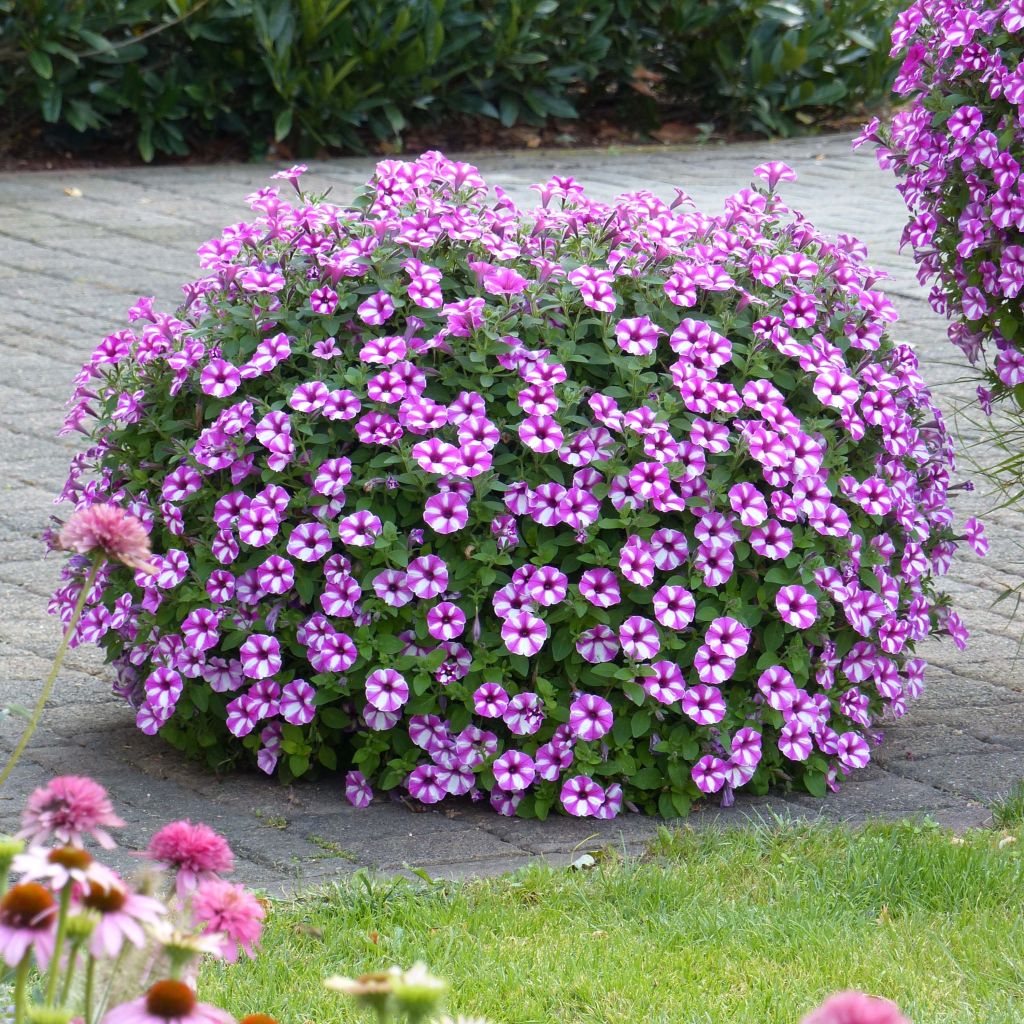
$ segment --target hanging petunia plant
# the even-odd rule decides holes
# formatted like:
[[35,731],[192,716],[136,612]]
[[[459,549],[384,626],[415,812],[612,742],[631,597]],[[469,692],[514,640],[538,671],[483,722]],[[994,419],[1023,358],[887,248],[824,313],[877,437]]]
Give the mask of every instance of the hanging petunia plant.
[[[202,271],[173,315],[142,299],[130,312],[131,327],[106,337],[80,375],[67,424],[91,435],[92,446],[74,461],[64,497],[78,504],[119,501],[149,526],[156,573],[103,568],[77,636],[105,646],[140,728],[218,766],[244,759],[290,780],[317,767],[347,772],[347,798],[362,806],[377,788],[402,788],[425,804],[468,793],[505,814],[544,816],[557,804],[570,814],[614,817],[622,808],[682,815],[696,798],[792,782],[818,795],[869,760],[885,719],[899,718],[924,684],[915,643],[936,632],[965,643],[964,624],[932,586],[957,547],[948,497],[953,467],[949,440],[911,349],[886,334],[896,316],[855,238],[826,239],[784,205],[776,186],[795,175],[781,163],[757,168],[760,184],[732,195],[716,217],[699,212],[681,190],[670,203],[644,190],[598,203],[570,177],[538,184],[539,207],[524,212],[469,165],[429,152],[414,162],[385,161],[350,207],[302,191],[299,167],[283,173],[291,195],[269,187],[248,198],[255,214],[199,248]],[[76,602],[81,571],[72,563],[52,607],[66,617]]]

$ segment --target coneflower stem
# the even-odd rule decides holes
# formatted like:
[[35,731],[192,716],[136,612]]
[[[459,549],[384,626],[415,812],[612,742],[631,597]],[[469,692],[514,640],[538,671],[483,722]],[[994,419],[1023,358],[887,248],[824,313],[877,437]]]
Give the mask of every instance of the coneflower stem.
[[89,571],[80,593],[74,610],[57,651],[53,666],[34,709],[29,723],[0,776],[0,787],[2,787],[21,757],[39,723],[61,667],[71,639],[74,634],[99,570],[105,559],[103,552],[96,552]]
[[60,894],[58,920],[53,952],[50,961],[46,998],[46,1004],[49,1008],[54,1006],[58,987],[61,955],[67,931],[67,926],[73,883],[70,879],[64,886]]

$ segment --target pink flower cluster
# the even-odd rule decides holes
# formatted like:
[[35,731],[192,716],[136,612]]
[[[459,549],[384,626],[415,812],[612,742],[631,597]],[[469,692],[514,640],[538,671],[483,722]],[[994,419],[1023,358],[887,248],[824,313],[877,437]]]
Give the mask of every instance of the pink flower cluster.
[[[152,531],[154,574],[102,569],[78,638],[105,645],[119,671],[118,691],[135,707],[139,728],[219,764],[241,755],[290,779],[317,766],[347,770],[346,796],[360,806],[372,799],[371,782],[431,804],[453,796],[486,797],[500,813],[613,816],[623,809],[683,814],[693,799],[787,779],[819,794],[868,762],[885,718],[899,718],[924,684],[914,644],[935,631],[966,642],[964,623],[933,590],[954,551],[951,445],[911,349],[887,335],[896,315],[855,238],[826,239],[786,207],[775,188],[794,174],[777,162],[756,169],[762,183],[729,197],[719,215],[700,213],[681,191],[669,203],[643,190],[598,203],[570,177],[540,184],[541,206],[525,212],[468,166],[431,152],[412,162],[384,161],[352,207],[262,189],[248,198],[256,214],[199,248],[202,273],[175,314],[158,313],[145,298],[130,311],[131,327],[104,338],[78,379],[67,428],[90,431],[92,446],[75,459],[63,496],[80,506],[117,500]],[[77,598],[82,569],[73,561],[52,608],[65,617]],[[983,547],[981,524],[971,524],[972,546]]]
[[918,0],[899,16],[894,29],[892,55],[904,58],[894,88],[911,102],[883,126],[874,118],[855,143],[873,142],[880,166],[893,170],[911,217],[901,239],[914,250],[920,282],[931,285],[930,304],[950,319],[949,338],[975,364],[985,359],[985,383],[977,389],[983,410],[990,415],[994,401],[1009,397],[1024,409],[1020,388],[1024,383],[1024,355],[1020,295],[1024,285],[1024,191],[1021,187],[1021,166],[1024,161],[1024,71],[1019,34],[1024,26],[1024,5],[1018,0]]
[[[262,904],[245,888],[219,877],[233,868],[233,857],[225,840],[205,826],[175,821],[154,835],[145,857],[176,873],[177,897],[166,901],[152,894],[154,878],[134,883],[92,857],[85,847],[90,838],[109,850],[116,844],[107,830],[123,826],[102,786],[86,776],[61,776],[34,791],[28,799],[18,837],[0,842],[0,960],[21,977],[33,969],[46,976],[48,1006],[66,1018],[97,1019],[97,998],[116,976],[118,993],[150,989],[147,995],[111,1008],[102,1018],[106,1022],[138,1020],[149,999],[149,1019],[192,1019],[186,1011],[197,1007],[187,980],[194,984],[197,957],[205,952],[235,963],[241,952],[254,958],[266,912]],[[152,1005],[161,991],[175,993],[187,1004],[180,1013],[161,1013]],[[91,930],[70,941],[67,928],[69,915],[88,923]],[[193,1019],[209,1024],[232,1024],[230,1015],[210,1007],[211,1013]],[[69,983],[77,968],[96,983],[75,989]],[[152,973],[169,967],[181,981],[157,981]],[[18,1019],[24,1017],[24,986],[19,984],[15,993]],[[132,946],[142,953],[133,958],[126,955]]]

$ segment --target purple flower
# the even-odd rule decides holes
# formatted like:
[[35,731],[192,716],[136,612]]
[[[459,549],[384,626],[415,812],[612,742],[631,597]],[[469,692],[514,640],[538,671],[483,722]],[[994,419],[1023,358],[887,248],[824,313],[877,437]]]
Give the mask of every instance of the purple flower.
[[443,770],[434,765],[421,765],[411,772],[406,781],[407,789],[412,797],[422,803],[427,804],[437,803],[444,799],[447,794],[447,789],[443,781]]
[[720,690],[715,686],[700,684],[686,690],[681,699],[682,710],[698,725],[704,726],[718,723],[724,718],[727,710],[725,701]]
[[506,647],[511,653],[531,658],[540,651],[548,637],[548,628],[542,620],[525,610],[510,611],[502,626],[501,635]]
[[592,664],[600,664],[614,660],[620,649],[616,632],[607,626],[599,625],[584,631],[579,637],[576,644],[576,650],[586,661]]
[[507,751],[495,760],[492,766],[496,785],[502,790],[509,792],[520,792],[528,788],[535,778],[536,773],[532,757],[521,751],[512,749]]
[[483,683],[473,692],[474,711],[481,716],[491,718],[497,718],[502,716],[508,706],[508,695],[504,688],[497,683]]
[[367,676],[365,687],[366,698],[369,704],[381,711],[390,713],[397,711],[407,703],[410,692],[404,677],[398,672],[392,669],[376,669]]
[[611,570],[602,568],[586,570],[581,577],[579,587],[581,595],[592,605],[599,608],[607,608],[620,603],[621,597],[618,581],[614,574]]
[[431,599],[440,595],[446,590],[449,578],[446,563],[437,555],[425,555],[411,560],[407,566],[405,582],[415,597],[422,600]]
[[427,628],[431,636],[439,640],[451,640],[461,635],[465,629],[466,621],[465,613],[456,605],[451,602],[445,601],[439,603],[427,612]]
[[345,780],[345,795],[350,804],[358,808],[365,808],[372,802],[373,792],[363,773],[357,770],[353,770],[346,773]]
[[282,665],[279,640],[270,635],[257,633],[249,636],[243,643],[240,649],[242,671],[247,678],[258,680],[267,678],[280,671]]
[[584,693],[578,696],[572,703],[569,710],[569,725],[575,735],[582,740],[591,741],[599,739],[611,729],[614,721],[611,703],[600,696]]
[[450,490],[427,499],[423,516],[424,520],[429,527],[439,534],[451,534],[466,527],[469,517],[467,502],[461,495]]
[[605,802],[606,796],[605,790],[590,778],[586,776],[574,776],[566,781],[560,789],[560,801],[568,814],[578,817],[592,817],[598,814]]
[[767,181],[769,189],[773,190],[780,180],[790,182],[798,180],[796,173],[784,163],[779,161],[772,161],[760,165],[754,169],[753,173]]
[[799,629],[809,629],[817,619],[818,609],[817,601],[804,587],[797,585],[789,585],[781,588],[776,595],[776,606],[783,620],[787,623]]
[[691,771],[691,776],[699,789],[706,794],[713,794],[722,789],[726,782],[727,763],[718,757],[709,754],[701,757],[694,765]]
[[279,704],[280,712],[285,721],[293,725],[307,725],[314,719],[316,711],[314,701],[316,694],[314,687],[303,679],[295,679],[283,686],[281,691]]
[[622,624],[619,629],[618,636],[622,649],[626,656],[636,661],[647,661],[655,657],[660,649],[660,642],[657,627],[651,620],[641,616],[630,616]]

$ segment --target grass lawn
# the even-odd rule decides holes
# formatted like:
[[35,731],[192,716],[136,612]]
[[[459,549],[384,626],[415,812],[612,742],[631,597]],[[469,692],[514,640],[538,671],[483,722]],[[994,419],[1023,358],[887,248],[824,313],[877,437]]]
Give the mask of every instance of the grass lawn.
[[255,962],[206,970],[199,995],[240,1015],[261,1010],[288,1024],[360,1020],[342,996],[322,990],[321,977],[336,973],[352,975],[421,960],[451,984],[449,1009],[504,1024],[574,1022],[655,1024],[792,1024],[834,990],[853,987],[894,999],[915,1024],[1020,1024],[1024,1019],[1024,865],[1019,824],[1008,832],[973,831],[959,838],[932,825],[897,824],[847,830],[831,826],[789,825],[752,830],[664,832],[643,858],[625,861],[610,853],[589,870],[557,870],[539,866],[497,880],[428,884],[357,877],[312,896],[273,904],[260,957]]

